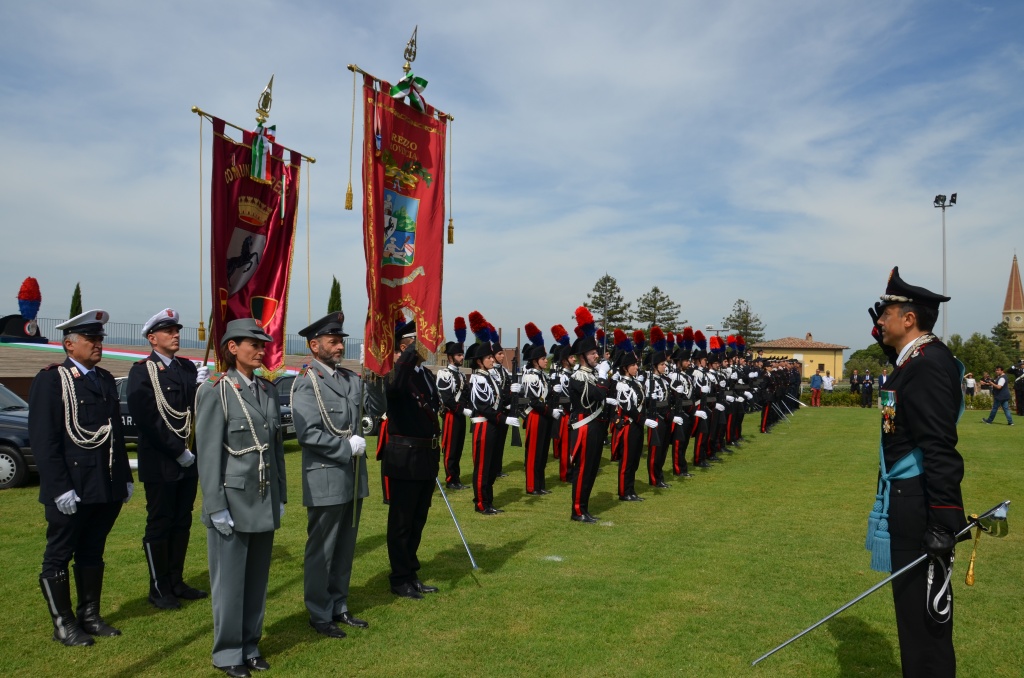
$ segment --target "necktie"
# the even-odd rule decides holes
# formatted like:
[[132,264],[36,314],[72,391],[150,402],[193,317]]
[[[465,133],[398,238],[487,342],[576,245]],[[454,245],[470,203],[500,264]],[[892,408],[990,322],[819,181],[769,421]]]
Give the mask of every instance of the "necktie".
[[261,402],[260,401],[258,390],[257,386],[255,381],[250,383],[250,389],[257,403]]
[[91,370],[85,375],[89,382],[90,386],[97,390],[100,390],[100,383],[97,375],[94,370]]

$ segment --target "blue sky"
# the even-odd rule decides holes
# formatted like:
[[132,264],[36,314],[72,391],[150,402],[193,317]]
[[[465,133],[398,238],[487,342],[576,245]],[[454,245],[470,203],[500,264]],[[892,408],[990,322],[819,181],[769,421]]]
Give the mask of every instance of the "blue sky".
[[[894,264],[910,283],[942,289],[941,221],[932,196],[958,192],[958,205],[947,213],[949,332],[987,332],[999,319],[1012,255],[1024,246],[1019,200],[1024,178],[1024,4],[940,0],[929,2],[446,2],[183,2],[6,3],[0,11],[0,103],[7,161],[0,166],[0,290],[9,290],[9,313],[23,277],[40,279],[43,317],[64,317],[75,282],[81,282],[86,306],[107,308],[116,321],[142,322],[160,308],[173,305],[193,327],[199,321],[199,257],[209,246],[199,242],[199,121],[188,109],[194,104],[239,124],[252,125],[256,99],[271,73],[276,74],[272,117],[283,143],[318,158],[311,175],[312,316],[324,312],[332,274],[340,279],[351,333],[358,334],[366,303],[360,213],[343,211],[352,91],[348,62],[396,80],[410,29],[419,23],[419,53],[413,70],[429,80],[426,100],[452,113],[455,246],[446,247],[445,320],[477,309],[508,332],[532,320],[545,329],[564,322],[605,271],[616,277],[631,300],[657,285],[670,294],[694,325],[718,324],[737,298],[748,299],[772,338],[805,335],[858,348],[869,344],[867,307],[878,297]],[[307,323],[305,210],[299,216],[288,328],[293,333]],[[209,198],[209,125],[204,128],[204,195]]]

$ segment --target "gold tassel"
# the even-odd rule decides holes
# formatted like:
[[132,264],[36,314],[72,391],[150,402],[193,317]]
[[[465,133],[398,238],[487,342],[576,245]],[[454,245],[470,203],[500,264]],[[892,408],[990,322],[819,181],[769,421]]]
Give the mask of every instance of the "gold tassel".
[[[978,544],[982,531],[981,525],[978,525],[976,534],[965,580],[965,584],[968,586],[973,586],[975,581],[974,570],[975,561]],[[971,520],[977,520],[979,516],[971,514]]]
[[450,245],[454,244],[454,229],[453,218],[450,217],[448,226],[447,235],[447,243]]
[[206,332],[203,321],[199,321],[199,326],[197,330],[197,336],[198,340],[202,342],[206,340]]
[[352,186],[351,181],[349,181],[346,192],[344,209],[349,211],[353,210],[353,190]]

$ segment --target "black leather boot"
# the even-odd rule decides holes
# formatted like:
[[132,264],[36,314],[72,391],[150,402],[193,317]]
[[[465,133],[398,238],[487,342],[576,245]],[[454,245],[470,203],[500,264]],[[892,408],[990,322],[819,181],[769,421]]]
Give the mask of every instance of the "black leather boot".
[[77,620],[72,611],[69,577],[67,569],[60,571],[52,577],[39,577],[40,587],[46,601],[54,628],[53,639],[60,642],[66,646],[90,646],[94,644],[94,638],[79,627]]
[[80,625],[85,631],[94,636],[114,637],[122,635],[120,630],[107,624],[100,615],[100,602],[102,589],[104,566],[85,567],[75,564],[74,570],[79,601],[77,611],[78,620]]
[[173,592],[170,578],[168,560],[168,541],[163,541],[143,542],[143,544],[150,575],[150,582],[148,599],[150,603],[159,609],[165,610],[178,609],[182,606]]
[[173,594],[179,599],[190,600],[204,599],[208,596],[207,592],[193,588],[183,581],[183,571],[190,535],[188,531],[174,532],[169,543],[168,560],[170,579]]

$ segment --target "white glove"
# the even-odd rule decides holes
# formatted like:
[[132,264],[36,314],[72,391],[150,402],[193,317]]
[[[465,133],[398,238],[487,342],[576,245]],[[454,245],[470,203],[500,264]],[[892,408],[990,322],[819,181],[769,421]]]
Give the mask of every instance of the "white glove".
[[285,504],[280,502],[279,507],[279,520],[283,520],[283,518],[285,514]]
[[619,401],[615,398],[608,397],[610,398],[606,398],[606,402],[608,405],[617,406]]
[[753,396],[752,395],[749,391],[744,391],[743,395],[748,399],[746,400],[751,400]]
[[726,395],[726,401],[730,403],[734,402],[735,400],[735,398],[734,397],[730,395]]
[[684,393],[684,389],[682,385],[677,386],[673,388],[677,393],[682,394]]
[[673,417],[673,423],[680,426],[684,424],[684,422],[682,418],[678,416],[674,416],[676,417]]
[[695,416],[701,419],[706,420],[707,418],[707,414],[705,411],[701,410],[696,410],[694,413]]
[[510,386],[511,392],[516,394],[520,393],[522,389],[522,385],[518,383],[512,383]]
[[356,435],[352,435],[348,440],[350,446],[352,451],[352,456],[357,457],[365,455],[366,446],[366,442],[363,437]]
[[750,375],[751,378],[755,378],[759,376],[759,372],[757,371],[753,371],[755,372],[751,372]]
[[725,409],[724,405],[720,404],[721,403],[716,403],[715,406],[716,410],[719,411],[724,411]]
[[706,394],[710,393],[710,389],[711,390],[709,385],[705,385],[701,387],[701,392],[705,394]]
[[176,461],[182,468],[187,468],[194,464],[196,458],[193,452],[187,448],[177,457]]
[[201,384],[206,381],[209,377],[210,372],[209,367],[205,365],[197,364],[197,374],[196,383]]
[[473,414],[472,410],[468,409],[463,409],[463,414],[467,417],[471,417],[474,415]]
[[559,393],[563,392],[562,391],[562,387],[560,384],[556,384],[553,388],[554,392]]
[[520,427],[520,423],[518,417],[507,417],[504,422],[509,426],[513,427],[518,428]]
[[213,524],[214,528],[224,536],[230,536],[234,525],[229,509],[224,509],[211,514],[210,515],[210,519]]
[[55,498],[55,504],[62,514],[71,515],[77,511],[77,507],[76,503],[81,502],[74,489],[72,489]]
[[555,409],[552,411],[552,415],[555,420],[559,420],[562,415],[562,411],[559,409]]
[[127,492],[127,496],[124,498],[123,503],[127,504],[131,499],[133,495],[134,489],[134,484],[131,482],[127,482],[126,485]]
[[658,427],[658,421],[654,419],[646,419],[644,423],[646,427],[654,429]]
[[610,371],[610,366],[606,363],[602,362],[597,365],[596,370],[598,374],[599,378],[603,379],[607,377],[607,376]]

